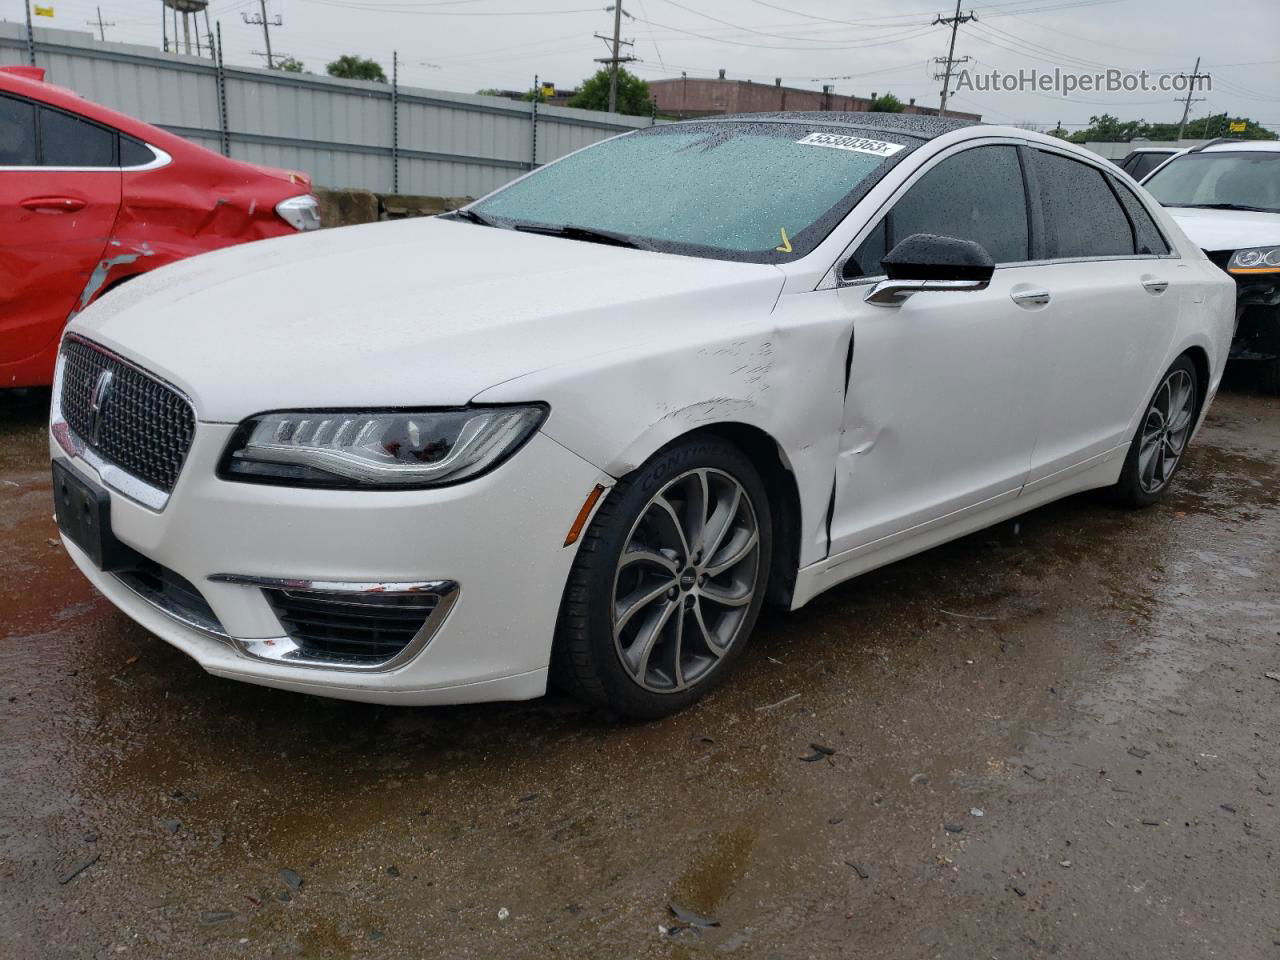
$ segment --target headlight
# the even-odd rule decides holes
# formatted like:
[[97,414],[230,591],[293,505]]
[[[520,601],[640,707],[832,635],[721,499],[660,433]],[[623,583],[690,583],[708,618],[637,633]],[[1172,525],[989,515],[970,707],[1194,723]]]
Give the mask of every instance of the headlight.
[[306,231],[318,229],[321,225],[319,203],[314,196],[307,194],[285,199],[276,205],[275,209],[278,215],[298,231]]
[[528,405],[440,411],[288,411],[262,414],[242,423],[233,436],[217,470],[222,479],[355,489],[433,487],[463,482],[492,469],[516,451],[540,425],[548,411],[544,405]]
[[1227,272],[1241,274],[1268,273],[1280,273],[1280,246],[1246,248],[1235,251],[1227,265]]

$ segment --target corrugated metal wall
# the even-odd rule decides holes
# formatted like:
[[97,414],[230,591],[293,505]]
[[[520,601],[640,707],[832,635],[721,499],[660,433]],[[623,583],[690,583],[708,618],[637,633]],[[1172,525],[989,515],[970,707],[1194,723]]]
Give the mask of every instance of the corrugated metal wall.
[[[393,123],[392,90],[388,85],[229,66],[224,71],[228,137],[231,156],[252,162],[307,171],[318,185],[390,192],[394,188],[393,144],[398,155],[398,188],[401,193],[441,196],[480,196],[530,169],[535,141],[532,105],[502,99],[400,86],[397,123]],[[219,102],[219,73],[211,60],[164,53],[148,47],[100,41],[85,33],[50,29],[35,30],[37,65],[46,68],[48,81],[74,90],[87,98],[175,132],[213,150],[220,150],[223,133]],[[540,105],[537,111],[536,162],[542,164],[600,139],[650,124],[650,119]],[[0,21],[0,65],[27,63],[25,25]]]

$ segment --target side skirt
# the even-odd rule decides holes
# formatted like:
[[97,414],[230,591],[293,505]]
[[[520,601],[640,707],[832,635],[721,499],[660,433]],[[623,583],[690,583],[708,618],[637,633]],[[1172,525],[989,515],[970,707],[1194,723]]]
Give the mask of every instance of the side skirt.
[[865,544],[802,568],[798,573],[791,609],[797,609],[822,592],[859,575],[985,528],[1073,494],[1114,484],[1118,479],[1129,444],[1125,443],[1097,457],[1083,469],[1078,465],[1024,487],[1020,491],[1003,494],[951,514]]

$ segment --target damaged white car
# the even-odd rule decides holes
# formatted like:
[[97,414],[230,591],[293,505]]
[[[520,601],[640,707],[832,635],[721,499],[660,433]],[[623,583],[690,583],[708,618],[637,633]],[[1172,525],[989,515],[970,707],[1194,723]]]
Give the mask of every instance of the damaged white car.
[[1134,505],[1163,495],[1219,383],[1232,333],[1234,286],[1160,209],[1108,163],[1064,142],[1017,129],[878,114],[789,114],[701,120],[632,132],[567,156],[448,217],[348,228],[222,251],[157,271],[109,295],[74,319],[61,346],[50,427],[56,501],[63,542],[87,577],[123,611],[221,677],[372,703],[426,704],[538,697],[551,679],[625,717],[655,717],[685,706],[726,678],[766,602],[797,608],[840,581],[1080,490],[1106,486]]

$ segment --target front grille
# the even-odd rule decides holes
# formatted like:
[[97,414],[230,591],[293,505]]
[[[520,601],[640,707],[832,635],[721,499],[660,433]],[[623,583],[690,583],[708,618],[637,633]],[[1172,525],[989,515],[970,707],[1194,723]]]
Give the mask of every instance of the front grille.
[[132,566],[115,572],[115,576],[141,597],[179,621],[211,633],[225,636],[225,632],[215,613],[195,586],[175,572],[139,554]]
[[288,635],[297,645],[303,658],[345,663],[370,665],[386,661],[401,653],[417,635],[440,602],[440,597],[433,594],[340,594],[289,589],[265,589],[264,593]]
[[[64,363],[60,401],[61,414],[72,431],[101,457],[151,485],[167,492],[172,490],[193,439],[196,418],[189,402],[176,390],[156,378],[81,340],[69,339],[63,346]],[[103,372],[111,372],[110,387],[103,393],[96,418],[91,405]]]

